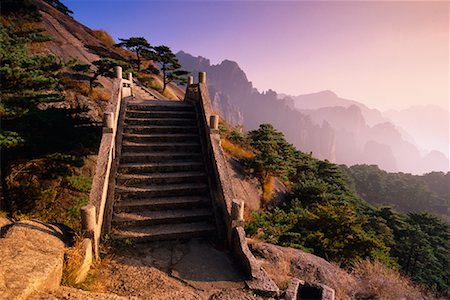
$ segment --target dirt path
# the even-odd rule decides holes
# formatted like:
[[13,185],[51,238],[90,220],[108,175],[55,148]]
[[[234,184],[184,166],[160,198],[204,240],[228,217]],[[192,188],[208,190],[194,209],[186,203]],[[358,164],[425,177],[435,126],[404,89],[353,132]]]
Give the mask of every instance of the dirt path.
[[172,241],[133,245],[121,250],[101,269],[99,277],[94,287],[95,292],[111,293],[127,297],[135,297],[143,299],[259,299],[249,291],[245,289],[244,277],[239,268],[228,253],[217,250],[208,240],[194,239],[187,242]]

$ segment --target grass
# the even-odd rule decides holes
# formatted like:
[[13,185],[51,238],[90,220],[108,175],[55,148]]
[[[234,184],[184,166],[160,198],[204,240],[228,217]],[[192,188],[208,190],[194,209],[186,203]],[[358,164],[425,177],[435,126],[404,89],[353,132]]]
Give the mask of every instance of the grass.
[[83,176],[72,175],[67,177],[66,178],[66,179],[70,188],[77,190],[81,192],[90,192],[92,184],[92,179],[91,177]]
[[272,196],[273,188],[273,177],[271,176],[269,176],[265,181],[263,185],[263,190],[262,199],[263,203],[266,203],[271,200]]
[[107,102],[110,100],[111,96],[111,95],[107,90],[100,88],[95,88],[91,91],[90,92],[89,96],[93,101]]
[[93,30],[92,34],[95,37],[106,45],[111,47],[112,46],[116,43],[109,33],[104,30],[98,29],[100,30]]
[[353,268],[352,275],[356,277],[359,283],[356,292],[357,298],[364,299],[423,299],[425,295],[421,289],[413,284],[410,280],[402,276],[398,271],[390,269],[378,261],[372,262],[368,260],[364,260],[355,263]]
[[73,202],[72,206],[68,208],[67,212],[68,216],[70,219],[78,221],[80,217],[80,208],[88,204],[89,201],[88,197],[83,195],[83,196],[77,198],[73,200]]
[[238,144],[231,141],[225,138],[221,138],[221,145],[225,152],[229,154],[234,158],[238,159],[238,160],[246,158],[246,159],[250,159],[254,157],[254,153],[251,151],[244,148]]
[[73,287],[87,291],[90,291],[94,288],[102,268],[110,262],[110,258],[109,256],[102,258],[102,260],[98,262],[94,260],[91,266],[88,274],[85,280],[80,283],[76,283],[77,270],[79,269],[82,264],[84,257],[83,249],[82,244],[83,239],[81,236],[77,236],[74,246],[68,249],[65,254],[64,265],[62,279],[61,284],[65,286]]
[[66,251],[65,255],[63,271],[61,284],[65,286],[78,287],[76,283],[77,271],[82,264],[83,260],[83,250],[82,243],[83,239],[81,236],[77,236],[74,245]]

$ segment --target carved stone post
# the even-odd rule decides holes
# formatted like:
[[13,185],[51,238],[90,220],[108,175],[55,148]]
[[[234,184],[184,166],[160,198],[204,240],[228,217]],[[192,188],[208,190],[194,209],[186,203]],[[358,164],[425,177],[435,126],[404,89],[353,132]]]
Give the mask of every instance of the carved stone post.
[[81,217],[82,233],[84,237],[88,238],[92,241],[93,251],[95,255],[96,258],[98,258],[98,245],[96,229],[96,208],[92,204],[88,204],[88,205],[82,207],[81,210]]
[[200,72],[198,73],[199,83],[207,84],[206,83],[206,72]]
[[122,79],[122,67],[120,66],[115,66],[114,70],[115,69],[116,78]]
[[103,132],[113,132],[114,122],[114,113],[112,112],[106,112],[104,113],[103,122]]
[[187,79],[187,86],[192,85],[194,81],[194,80],[193,76],[188,76]]
[[216,114],[214,114],[210,116],[210,132],[218,133],[219,120],[219,116]]
[[235,199],[232,202],[231,214],[232,222],[232,227],[235,228],[233,227],[243,226],[245,221],[244,220],[244,203],[243,201],[239,201]]

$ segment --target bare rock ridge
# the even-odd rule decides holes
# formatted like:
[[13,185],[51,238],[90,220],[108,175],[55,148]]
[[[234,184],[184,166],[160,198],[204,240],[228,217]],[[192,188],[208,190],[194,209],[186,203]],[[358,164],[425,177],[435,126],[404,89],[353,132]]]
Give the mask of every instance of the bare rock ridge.
[[[195,74],[199,71],[206,71],[208,75],[208,87],[213,106],[232,125],[241,124],[248,130],[256,129],[261,123],[272,123],[278,130],[282,131],[290,142],[306,152],[312,152],[317,157],[335,160],[334,145],[335,139],[333,130],[328,126],[314,123],[309,117],[290,107],[288,101],[277,99],[277,94],[270,90],[264,93],[257,91],[237,63],[227,60],[218,65],[210,65],[210,61],[202,57],[194,57],[184,52],[178,52],[177,57],[184,68]],[[243,122],[238,122],[241,118]]]
[[[243,71],[236,62],[225,60],[221,64],[213,65],[205,57],[196,57],[181,51],[176,55],[184,68],[194,73],[201,70],[208,72],[208,87],[214,108],[231,124],[242,124],[248,130],[253,130],[263,123],[272,123],[276,128],[284,133],[288,141],[304,152],[312,152],[315,157],[346,165],[363,164],[376,164],[381,168],[390,172],[407,172],[418,174],[434,171],[449,171],[448,150],[448,110],[426,108],[429,116],[437,115],[436,122],[425,115],[420,114],[420,108],[401,112],[387,112],[386,116],[378,110],[370,108],[360,102],[341,98],[331,91],[327,91],[297,96],[287,96],[270,90],[262,93],[256,90]],[[431,145],[440,151],[429,151]],[[419,125],[418,119],[424,120],[424,126]]]
[[134,240],[141,242],[170,239],[206,236],[213,234],[216,230],[207,177],[202,157],[202,151],[195,110],[191,104],[175,101],[142,100],[149,98],[142,93],[134,100],[129,102],[126,108],[120,162],[117,176],[115,197],[114,212],[112,220],[114,238]]

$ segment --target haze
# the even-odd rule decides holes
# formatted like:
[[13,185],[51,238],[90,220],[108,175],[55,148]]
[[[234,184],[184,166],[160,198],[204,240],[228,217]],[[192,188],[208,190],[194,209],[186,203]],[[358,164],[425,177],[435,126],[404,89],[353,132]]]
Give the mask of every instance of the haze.
[[98,1],[78,1],[64,1],[74,12],[74,17],[92,28],[105,29],[114,37],[144,36],[153,44],[167,44],[175,51],[181,50],[210,58],[214,64],[228,58],[237,61],[259,90],[273,89],[279,92],[295,95],[330,89],[346,99],[354,99],[381,110],[406,108],[413,105],[432,104],[448,109],[449,85],[449,2],[439,2],[248,2]]

